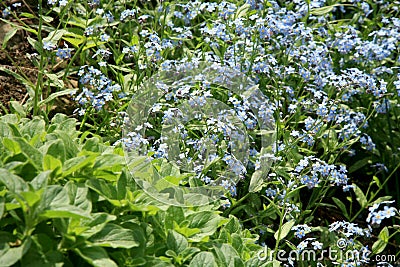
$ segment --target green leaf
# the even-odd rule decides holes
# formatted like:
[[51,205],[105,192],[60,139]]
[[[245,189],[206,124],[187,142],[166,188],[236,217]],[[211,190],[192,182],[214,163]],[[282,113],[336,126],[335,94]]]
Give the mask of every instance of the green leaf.
[[117,248],[124,248],[128,249],[130,248],[137,247],[141,244],[135,240],[135,233],[131,230],[122,227],[118,225],[109,223],[99,232],[94,235],[88,240],[94,244],[99,246]]
[[95,246],[84,246],[86,247],[82,247],[75,249],[76,253],[82,257],[85,260],[92,265],[96,267],[118,267],[116,263],[110,259],[107,253],[103,248]]
[[236,18],[240,18],[246,15],[248,11],[251,6],[252,5],[245,3],[247,4],[244,4],[240,7],[238,9],[236,13],[235,19]]
[[35,18],[35,15],[34,15],[30,13],[23,12],[18,16],[29,18]]
[[5,185],[8,189],[10,191],[13,193],[17,193],[28,190],[28,186],[26,182],[21,178],[11,173],[7,170],[2,168],[0,168],[0,182]]
[[224,229],[226,229],[230,234],[236,233],[241,230],[241,227],[239,222],[237,218],[233,216],[230,216],[229,222],[225,224]]
[[11,139],[7,138],[4,138],[3,140],[3,144],[5,148],[6,148],[15,155],[16,155],[22,152],[20,145],[15,141]]
[[328,13],[332,11],[335,6],[336,5],[332,5],[330,6],[323,6],[325,7],[311,9],[310,13],[317,16],[321,16]]
[[21,260],[20,266],[29,266],[52,267],[59,267],[63,266],[64,259],[62,253],[56,249],[58,243],[56,239],[52,239],[51,236],[45,235],[47,234],[36,234],[32,236],[32,245],[31,247]]
[[255,171],[252,175],[249,186],[249,192],[255,192],[260,191],[263,185],[263,172],[261,171]]
[[280,234],[278,230],[274,235],[275,240],[279,241],[285,238],[288,234],[294,225],[295,224],[295,220],[291,220],[282,225],[281,229],[280,230]]
[[340,209],[343,213],[343,215],[347,218],[345,219],[349,219],[349,218],[345,204],[339,199],[334,197],[332,197],[332,199],[335,203]]
[[43,159],[43,170],[45,171],[50,170],[56,173],[62,170],[62,164],[60,160],[50,155],[45,155]]
[[84,168],[85,167],[91,166],[94,162],[96,158],[96,155],[93,155],[89,156],[82,156],[74,158],[71,159],[66,161],[63,166],[63,176],[65,177]]
[[382,252],[385,248],[386,247],[389,240],[389,231],[387,227],[384,227],[381,231],[378,236],[378,240],[375,242],[374,243],[372,247],[372,253],[374,254],[378,254]]
[[190,262],[189,266],[192,267],[203,267],[205,266],[210,267],[217,266],[214,256],[211,252],[201,252],[194,256],[193,258]]
[[43,212],[39,215],[43,218],[78,218],[76,219],[85,218],[90,218],[89,212],[85,211],[78,207],[70,205],[70,201],[67,190],[62,187],[58,185],[52,185],[48,186],[42,196],[42,200],[40,206],[41,211]]
[[45,132],[45,123],[42,119],[35,117],[35,118],[29,121],[20,128],[20,133],[23,135],[27,135],[31,138],[35,136],[35,135],[39,135]]
[[[99,232],[104,228],[107,223],[116,220],[117,217],[113,215],[106,213],[91,213],[92,219],[84,219],[79,222],[81,226],[85,227],[85,231],[82,233],[79,234],[84,237],[88,238]],[[76,228],[72,227],[70,224],[70,228],[68,232],[71,232],[76,233]]]
[[116,187],[109,183],[101,179],[91,179],[87,181],[86,184],[89,188],[93,190],[108,200],[117,200],[117,192]]
[[26,117],[26,112],[24,107],[17,101],[10,101],[11,108],[22,117]]
[[42,18],[45,22],[49,23],[53,21],[54,20],[53,17],[49,16],[42,16]]
[[[45,76],[47,76],[49,78],[50,82],[51,85],[59,88],[64,88],[64,84],[63,81],[58,78],[56,74],[49,73],[45,72]],[[51,98],[53,99],[57,97],[56,95],[55,97]],[[70,88],[69,91],[70,92],[71,92]],[[58,93],[60,93],[59,91]]]
[[368,164],[370,164],[370,159],[371,158],[368,157],[364,158],[356,162],[350,166],[348,172],[351,173],[352,173],[362,168]]
[[5,199],[4,197],[0,197],[0,221],[3,216],[5,209]]
[[7,46],[8,41],[15,35],[18,30],[19,29],[15,27],[14,26],[11,30],[6,33],[3,39],[2,49],[3,48],[4,50]]
[[356,196],[356,199],[359,203],[361,207],[361,208],[365,208],[367,206],[368,202],[366,197],[362,191],[357,185],[353,184],[353,189]]
[[216,254],[218,259],[222,264],[221,266],[233,266],[235,267],[244,266],[244,264],[240,258],[238,253],[231,245],[227,244],[223,243],[225,244],[220,244],[214,245],[214,250]]
[[37,170],[42,170],[43,157],[42,153],[31,145],[23,138],[18,137],[14,137],[13,140],[16,141],[19,145],[21,149],[23,154],[27,157]]
[[34,190],[38,190],[47,186],[49,178],[51,172],[50,170],[48,171],[40,172],[30,183]]
[[68,194],[69,198],[73,202],[71,204],[83,210],[89,214],[92,210],[92,203],[89,196],[89,188],[87,187],[83,184],[77,184],[72,182],[68,182],[64,187],[66,190]]
[[50,42],[55,44],[58,43],[58,42],[67,31],[63,29],[60,29],[53,31],[49,33],[47,37],[43,38],[43,42]]
[[81,38],[77,37],[75,38],[67,37],[63,37],[63,39],[71,44],[76,48],[85,41],[85,37],[82,36]]
[[189,227],[192,228],[196,228],[200,229],[202,233],[209,235],[212,235],[217,229],[219,225],[219,223],[222,219],[222,217],[211,211],[202,211],[192,214],[191,214],[186,218],[189,222]]
[[[50,96],[43,100],[38,103],[39,106],[45,105],[46,104],[61,96],[68,95],[75,93],[78,90],[76,89],[66,89],[64,90],[58,91],[54,93],[53,92]],[[60,88],[64,88],[64,84],[62,80],[59,80],[57,77],[56,83],[52,83],[56,86]],[[54,75],[53,73],[52,75]]]
[[0,266],[11,266],[17,263],[29,249],[31,245],[32,240],[29,238],[25,240],[21,246],[13,248],[10,248],[8,244],[5,244],[0,241]]
[[40,54],[43,52],[42,46],[38,44],[40,43],[36,40],[28,36],[27,38],[29,45],[30,43],[32,47]]
[[165,219],[164,228],[167,232],[168,229],[173,229],[174,222],[176,222],[178,224],[182,223],[185,219],[184,211],[183,211],[182,207],[172,206],[170,206],[167,211],[166,214]]
[[173,230],[171,230],[168,232],[167,241],[167,245],[168,249],[172,250],[178,254],[179,254],[185,250],[188,246],[188,242],[184,236],[180,234]]
[[62,162],[65,162],[66,158],[66,151],[64,143],[62,140],[57,140],[59,139],[55,140],[51,140],[46,142],[44,146],[40,147],[39,151],[40,150],[45,156],[50,156],[60,161],[60,162],[62,166]]

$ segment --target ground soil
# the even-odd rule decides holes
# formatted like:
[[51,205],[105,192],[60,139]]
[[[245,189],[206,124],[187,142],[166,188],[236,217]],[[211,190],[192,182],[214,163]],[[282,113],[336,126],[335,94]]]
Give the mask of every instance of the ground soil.
[[[1,69],[7,69],[25,77],[35,83],[37,75],[37,70],[31,63],[27,55],[33,52],[28,42],[24,42],[24,33],[20,30],[9,40],[6,47],[0,49],[0,102],[3,107],[0,106],[0,114],[4,114],[5,112],[10,110],[10,101],[14,100],[22,103],[27,100],[27,92],[24,85],[14,77]],[[0,46],[2,46],[4,40],[4,36],[12,29],[7,23],[0,22]]]
[[[8,41],[6,47],[2,48],[5,35],[13,28],[8,24],[0,21],[0,115],[10,112],[12,108],[9,101],[17,101],[21,104],[23,104],[30,99],[26,89],[25,85],[4,69],[6,69],[20,75],[29,80],[34,84],[36,84],[38,73],[38,68],[34,66],[30,58],[32,54],[36,52],[32,47],[27,40],[28,34],[22,30],[18,30],[16,34]],[[53,104],[50,108],[50,117],[56,113],[61,112],[71,116],[75,107],[75,103],[69,96],[64,96],[55,100]],[[75,81],[71,80],[69,86],[76,88],[77,84]]]

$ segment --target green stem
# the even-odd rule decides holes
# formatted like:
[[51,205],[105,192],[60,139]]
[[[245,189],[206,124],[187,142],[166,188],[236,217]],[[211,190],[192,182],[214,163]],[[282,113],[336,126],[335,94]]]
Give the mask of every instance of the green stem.
[[[367,207],[372,201],[379,193],[384,187],[391,177],[395,174],[396,174],[398,168],[399,170],[400,166],[400,162],[388,176],[383,183],[379,185],[379,188],[374,192],[376,193],[371,193],[371,195],[370,199],[367,204]],[[359,209],[357,213],[353,217],[350,222],[354,221],[364,209],[366,207],[362,207],[364,208]]]
[[35,116],[38,115],[39,108],[38,104],[39,100],[40,91],[42,87],[43,81],[43,74],[44,56],[44,52],[41,35],[43,23],[42,12],[42,0],[39,0],[38,7],[39,18],[38,33],[38,42],[41,47],[40,59],[39,66],[38,78],[36,83],[34,99],[33,115]]

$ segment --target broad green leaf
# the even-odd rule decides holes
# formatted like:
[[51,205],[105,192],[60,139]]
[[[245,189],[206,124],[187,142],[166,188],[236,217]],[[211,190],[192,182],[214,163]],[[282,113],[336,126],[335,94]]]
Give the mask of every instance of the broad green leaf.
[[49,33],[47,37],[43,38],[43,42],[50,42],[56,44],[67,31],[63,29],[58,29],[60,30],[56,30]]
[[48,171],[40,172],[30,183],[34,190],[38,190],[47,186],[49,178],[51,172],[50,170]]
[[246,15],[251,6],[250,4],[246,3],[239,7],[236,13],[235,19],[236,18],[240,18]]
[[32,245],[31,247],[21,260],[21,266],[29,266],[52,267],[60,267],[64,265],[64,258],[62,253],[56,249],[58,244],[57,239],[52,238],[46,234],[36,234],[32,236]]
[[226,266],[228,267],[232,266],[237,267],[244,266],[244,264],[240,257],[238,253],[231,245],[227,244],[223,243],[225,244],[218,244],[214,245],[214,250],[220,263],[222,263],[221,267],[222,266]]
[[[58,91],[52,94],[43,100],[38,103],[39,107],[40,106],[44,105],[52,101],[58,97],[66,95],[69,95],[76,92],[78,90],[76,89],[64,89],[65,90]],[[51,79],[53,78],[56,80],[52,80],[53,84],[58,87],[61,88],[65,87],[63,81],[58,79],[56,75],[56,77],[53,76],[49,77],[50,74],[46,75]],[[54,75],[56,74],[52,74],[50,75]]]
[[32,207],[41,200],[41,196],[43,191],[41,190],[37,190],[39,191],[29,191],[21,192],[20,194],[24,200],[24,204],[25,206],[25,202],[29,207]]
[[160,173],[161,177],[173,176],[178,177],[176,176],[180,176],[180,172],[178,168],[177,168],[172,164],[168,162],[163,161],[161,165]]
[[86,238],[88,238],[92,236],[102,230],[107,223],[115,220],[116,216],[108,214],[109,213],[92,213],[91,216],[92,218],[88,219],[72,220],[71,221],[68,226],[68,233],[69,233],[82,236]]
[[52,118],[51,123],[52,130],[49,129],[48,132],[57,130],[64,133],[68,134],[71,138],[78,137],[76,136],[80,134],[79,133],[76,129],[77,122],[76,119],[70,118],[64,114],[60,113],[58,113]]
[[282,225],[281,229],[279,234],[279,229],[274,235],[275,240],[279,241],[285,238],[288,234],[294,225],[295,224],[295,220],[291,220]]
[[76,157],[80,150],[79,150],[77,142],[72,139],[75,136],[72,136],[70,132],[66,131],[66,132],[58,130],[54,130],[51,134],[46,135],[47,140],[59,140],[63,142],[64,143],[65,151],[65,156],[66,160]]
[[55,19],[53,17],[49,16],[42,16],[42,18],[45,22],[49,23],[53,21]]
[[[186,237],[191,237],[191,238],[195,235],[200,234],[202,231],[198,228],[190,228],[186,226],[179,226],[175,221],[174,223],[174,230],[175,230]],[[198,238],[196,240],[200,239],[202,238]]]
[[332,199],[335,203],[340,209],[343,213],[344,217],[345,216],[348,220],[349,218],[345,204],[339,199],[334,197],[332,197]]
[[76,37],[75,38],[69,37],[63,37],[63,39],[71,44],[76,48],[81,44],[85,42],[85,37],[82,36],[82,38]]
[[39,135],[45,132],[45,121],[37,117],[36,117],[25,124],[20,128],[20,133],[23,135],[27,135],[31,138],[35,136],[35,135]]
[[4,138],[3,140],[3,144],[5,147],[6,148],[15,155],[21,153],[22,151],[20,146],[19,143],[13,140],[8,138]]
[[83,184],[77,184],[72,182],[68,182],[64,187],[66,190],[68,194],[70,200],[72,200],[71,204],[87,212],[88,213],[90,213],[92,209],[92,203],[89,197],[89,188],[87,187]]
[[91,179],[87,181],[86,184],[89,188],[93,190],[108,200],[117,200],[117,192],[116,187],[109,183],[101,179]]
[[326,14],[332,11],[335,6],[336,5],[332,5],[330,6],[323,6],[325,7],[311,9],[310,13],[317,16],[321,16]]
[[[50,82],[51,85],[59,88],[64,88],[64,84],[63,81],[58,78],[56,74],[48,73],[46,71],[45,76],[47,76],[49,78]],[[52,98],[53,100],[56,96]],[[60,93],[59,91],[58,93]]]
[[211,252],[201,252],[194,256],[193,258],[190,262],[189,266],[192,267],[205,267],[203,266],[212,267],[217,266],[214,256]]
[[174,222],[176,222],[178,224],[182,223],[185,219],[184,211],[183,211],[182,207],[174,206],[170,206],[166,212],[164,224],[164,228],[167,232],[168,229],[173,229]]
[[387,227],[384,227],[381,231],[378,236],[378,240],[375,242],[374,243],[372,247],[372,253],[376,255],[377,254],[381,253],[385,248],[386,247],[389,240],[389,231]]
[[255,192],[260,191],[263,185],[263,172],[261,171],[255,171],[252,175],[249,186],[249,192]]
[[[46,156],[50,156],[55,159],[56,159],[60,162],[61,166],[63,161],[64,163],[66,159],[66,151],[64,143],[60,140],[56,139],[58,140],[51,140],[46,142],[43,146],[39,148],[39,152],[40,151],[45,155],[44,160],[46,160]],[[58,166],[58,163],[53,162],[52,161],[51,166],[55,165]]]
[[[96,160],[93,166],[93,169],[104,170],[109,170],[116,166],[117,165],[123,165],[125,162],[125,158],[121,156],[114,154],[103,154],[96,157]],[[119,166],[116,170],[120,170]]]
[[118,267],[116,263],[110,259],[105,249],[97,246],[87,246],[83,247],[75,248],[75,252],[82,257],[82,258],[95,267]]
[[226,229],[229,233],[234,234],[232,233],[237,233],[241,228],[240,224],[237,218],[233,216],[230,216],[229,222],[225,224],[224,229]]
[[180,234],[173,230],[171,230],[168,232],[167,241],[167,248],[175,252],[177,255],[184,251],[188,246],[188,242],[184,236]]
[[23,244],[18,247],[12,248],[10,248],[8,244],[1,244],[1,240],[0,243],[0,266],[11,266],[17,263],[23,256],[26,253],[30,247],[32,242],[30,238],[27,238],[23,243]]
[[41,217],[46,218],[90,218],[89,212],[82,209],[76,206],[70,205],[70,201],[67,190],[62,187],[58,185],[52,185],[48,186],[43,194],[41,203],[40,207],[42,211]]
[[121,174],[118,179],[117,186],[117,198],[120,199],[124,199],[126,198],[127,190],[127,177],[126,170],[124,170]]
[[12,109],[22,117],[26,117],[26,111],[24,107],[17,101],[10,101],[10,105]]
[[71,159],[66,161],[63,166],[63,176],[65,177],[86,167],[92,166],[96,158],[96,155],[93,155],[89,156],[82,156],[74,158]]
[[353,189],[356,196],[356,199],[359,203],[362,209],[366,207],[368,202],[366,197],[362,191],[357,185],[353,184]]
[[7,46],[8,41],[15,35],[18,30],[19,29],[15,27],[14,26],[11,30],[6,33],[3,39],[2,49],[3,48],[4,50]]
[[200,211],[202,212],[197,212],[193,214],[191,214],[186,218],[189,222],[189,227],[192,228],[196,228],[201,229],[202,232],[211,235],[216,231],[222,218],[214,212],[212,211]]
[[43,155],[42,154],[39,150],[35,148],[31,145],[24,139],[19,137],[14,137],[13,140],[17,142],[19,145],[23,154],[27,157],[37,170],[42,170]]
[[130,248],[137,247],[141,244],[135,240],[135,233],[131,230],[127,229],[115,224],[109,223],[99,232],[94,235],[88,240],[94,244],[99,246],[117,248],[125,248],[129,249]]
[[41,45],[38,44],[40,43],[36,40],[28,36],[27,39],[29,44],[31,44],[31,45],[38,53],[42,53],[43,51],[43,49]]
[[80,209],[71,205],[66,205],[62,206],[54,206],[50,208],[52,209],[46,210],[40,214],[40,217],[47,219],[56,218],[75,218],[73,219],[89,218],[90,216]]
[[50,170],[56,173],[60,172],[61,174],[62,165],[61,161],[59,159],[52,157],[54,156],[49,155],[45,155],[43,159],[43,170],[45,171]]
[[8,170],[0,168],[0,183],[4,184],[8,189],[10,191],[13,193],[19,193],[23,191],[27,191],[28,190],[28,186],[26,182],[21,178],[9,172]]
[[9,126],[5,123],[1,121],[0,122],[0,138],[3,137],[8,137],[12,135],[12,131]]

